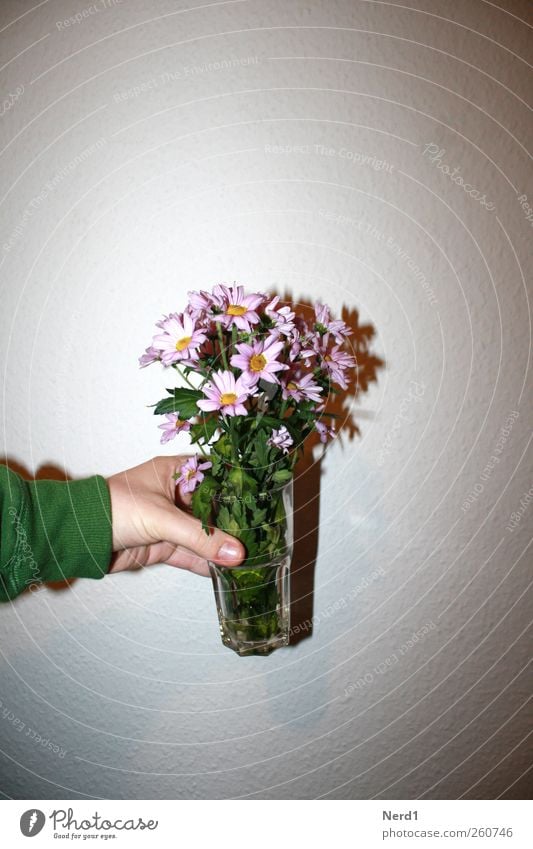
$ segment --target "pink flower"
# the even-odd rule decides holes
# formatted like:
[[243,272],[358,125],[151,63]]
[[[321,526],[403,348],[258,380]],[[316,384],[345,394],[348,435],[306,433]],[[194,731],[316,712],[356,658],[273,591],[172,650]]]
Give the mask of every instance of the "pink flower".
[[290,306],[284,306],[278,309],[277,308],[280,298],[276,295],[265,307],[265,314],[270,318],[274,325],[274,329],[282,335],[288,336],[292,333],[294,326],[295,313],[291,311]]
[[179,419],[178,413],[166,414],[166,422],[158,426],[163,432],[160,440],[162,444],[166,443],[171,440],[180,432],[186,432],[190,430],[191,425],[189,421]]
[[145,349],[145,353],[139,358],[139,366],[142,368],[160,359],[160,352],[154,347],[151,346]]
[[188,459],[181,467],[179,476],[176,479],[180,494],[183,496],[188,493],[192,493],[198,485],[205,478],[203,471],[212,467],[212,463],[208,461],[203,463],[198,464],[198,457],[195,456]]
[[285,400],[290,397],[297,401],[308,400],[319,402],[323,400],[321,394],[323,389],[313,379],[313,375],[309,373],[302,377],[294,375],[290,377],[288,381],[282,383],[282,395]]
[[320,439],[322,443],[326,443],[329,438],[333,438],[335,435],[335,428],[334,424],[328,426],[320,421],[315,421],[315,427],[319,435]]
[[304,343],[306,347],[302,350],[301,355],[302,359],[308,359],[314,356],[322,356],[327,347],[327,345],[329,334],[322,336],[317,330],[306,334]]
[[291,446],[293,445],[293,440],[286,427],[283,425],[277,430],[273,430],[271,436],[267,442],[267,444],[278,447],[286,454]]
[[259,316],[255,310],[266,298],[260,294],[244,295],[244,287],[235,285],[229,288],[224,285],[216,285],[213,290],[213,294],[217,301],[222,312],[213,316],[215,321],[220,321],[227,329],[236,326],[240,331],[251,332],[251,325],[259,323]]
[[246,415],[247,411],[244,403],[252,394],[250,384],[243,375],[236,380],[232,372],[228,371],[213,372],[212,380],[203,387],[203,391],[206,398],[197,402],[198,407],[204,411],[221,410],[223,414],[232,416],[239,415]]
[[246,376],[250,385],[254,385],[261,379],[271,383],[280,383],[275,372],[287,369],[287,365],[281,363],[276,359],[284,346],[284,341],[277,341],[276,336],[270,336],[265,340],[254,340],[251,345],[246,343],[241,343],[236,346],[239,353],[232,356],[230,361],[231,365],[241,369]]
[[334,337],[337,343],[342,343],[347,336],[352,334],[353,331],[341,320],[332,320],[329,307],[318,302],[315,306],[315,313],[316,319],[315,328],[322,334],[327,334],[331,333]]
[[321,368],[326,371],[332,380],[340,385],[344,389],[348,388],[348,383],[346,379],[345,372],[347,369],[354,368],[356,364],[354,357],[350,355],[346,352],[340,349],[340,345],[335,345],[329,352],[322,354]]
[[165,333],[154,336],[153,346],[161,352],[161,358],[164,365],[168,366],[175,362],[182,360],[197,359],[196,349],[208,338],[204,333],[196,329],[194,321],[190,315],[185,312],[182,316],[178,314],[173,314],[163,321],[161,326]]
[[214,301],[212,295],[205,291],[201,290],[200,292],[192,291],[188,291],[189,301],[189,308],[196,313],[204,313],[211,309]]

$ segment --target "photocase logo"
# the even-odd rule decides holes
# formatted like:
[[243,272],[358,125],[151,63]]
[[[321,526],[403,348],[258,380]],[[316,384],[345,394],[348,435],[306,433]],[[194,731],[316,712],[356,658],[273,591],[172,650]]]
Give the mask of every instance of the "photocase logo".
[[22,814],[20,821],[20,828],[23,835],[27,837],[32,837],[38,834],[42,829],[45,823],[46,818],[44,813],[37,809],[31,809]]

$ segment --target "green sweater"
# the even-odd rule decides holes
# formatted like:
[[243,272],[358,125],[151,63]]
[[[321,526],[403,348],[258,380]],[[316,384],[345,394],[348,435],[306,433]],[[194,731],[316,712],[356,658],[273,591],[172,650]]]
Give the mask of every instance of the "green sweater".
[[58,581],[78,577],[101,578],[108,572],[112,551],[111,508],[109,489],[104,478],[97,475],[84,480],[64,482],[46,480],[26,481],[5,466],[0,465],[0,601],[9,601],[31,585],[52,581]]

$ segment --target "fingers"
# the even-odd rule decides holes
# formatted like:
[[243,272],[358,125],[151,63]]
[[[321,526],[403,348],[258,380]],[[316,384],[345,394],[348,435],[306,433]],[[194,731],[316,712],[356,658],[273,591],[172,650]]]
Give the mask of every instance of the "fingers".
[[162,542],[149,546],[142,546],[123,550],[114,554],[108,571],[110,574],[125,571],[139,570],[146,566],[165,563],[176,568],[181,568],[206,577],[210,576],[209,567],[207,561],[186,548],[179,546],[175,546],[167,542]]
[[[167,552],[164,558],[164,562],[168,565],[184,569],[205,577],[210,577],[209,567],[206,559],[198,556],[188,549],[181,546],[177,546],[171,552]],[[172,548],[169,543],[167,548]]]
[[209,560],[225,566],[236,566],[240,564],[246,555],[244,547],[240,541],[218,529],[213,529],[209,535],[205,533],[199,520],[170,505],[166,507],[160,507],[156,520],[159,538],[165,540],[177,546],[183,546],[188,549],[202,559]]

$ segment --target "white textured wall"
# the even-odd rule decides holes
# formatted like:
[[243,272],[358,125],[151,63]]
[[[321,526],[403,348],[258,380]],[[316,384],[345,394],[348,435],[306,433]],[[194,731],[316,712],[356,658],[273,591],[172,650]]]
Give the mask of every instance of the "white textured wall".
[[[528,530],[532,512],[528,467],[531,327],[527,286],[531,228],[518,197],[533,194],[530,176],[531,4],[524,0],[490,3],[483,0],[407,0],[399,2],[244,0],[214,3],[124,0],[120,3],[3,0],[0,11],[2,105],[0,232],[3,413],[0,451],[32,472],[53,463],[74,476],[117,471],[159,453],[158,431],[146,405],[156,400],[166,381],[157,368],[139,371],[136,364],[160,313],[181,308],[187,289],[229,279],[359,309],[361,322],[375,327],[373,349],[386,363],[354,407],[361,437],[334,444],[323,463],[313,637],[267,658],[241,659],[220,645],[210,582],[164,567],[21,597],[1,612],[1,699],[8,712],[0,723],[2,792],[13,797],[312,798],[510,797],[524,795],[526,754]],[[440,160],[486,198],[472,198],[423,153],[429,143],[445,150]],[[29,727],[64,751],[56,755],[26,731]],[[402,653],[402,644],[426,625],[427,634]],[[58,22],[86,9],[86,17],[68,28]]]

